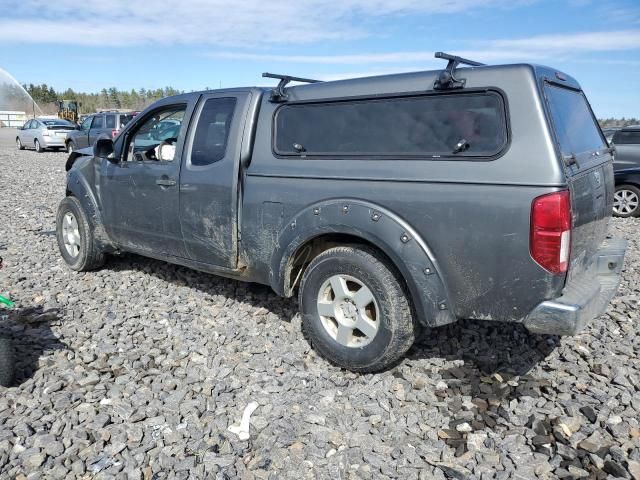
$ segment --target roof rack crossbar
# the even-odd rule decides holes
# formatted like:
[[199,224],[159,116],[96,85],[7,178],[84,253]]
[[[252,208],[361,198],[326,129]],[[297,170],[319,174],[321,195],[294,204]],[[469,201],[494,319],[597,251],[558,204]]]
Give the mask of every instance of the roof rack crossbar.
[[282,102],[287,100],[288,96],[284,89],[287,84],[292,81],[306,83],[318,83],[322,81],[317,80],[287,75],[275,74],[266,72],[262,74],[262,77],[279,79],[280,81],[277,86],[273,90],[271,96],[271,101],[278,102]]
[[447,67],[440,74],[434,85],[434,89],[439,89],[460,88],[464,87],[466,80],[464,79],[457,79],[454,74],[457,66],[461,64],[472,66],[484,66],[485,64],[475,61],[441,52],[436,52],[434,57],[448,60]]

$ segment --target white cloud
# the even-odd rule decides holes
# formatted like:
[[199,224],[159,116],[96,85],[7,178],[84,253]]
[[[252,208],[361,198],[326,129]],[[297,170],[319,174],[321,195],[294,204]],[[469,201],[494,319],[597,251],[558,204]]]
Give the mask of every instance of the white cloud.
[[[453,54],[483,62],[492,63],[503,61],[539,61],[565,55],[576,57],[576,54],[633,50],[640,50],[640,30],[624,30],[622,31],[596,32],[550,35],[516,39],[506,39],[487,41],[479,40],[475,43],[480,48],[447,51]],[[234,60],[336,65],[365,65],[410,63],[422,65],[422,69],[430,65],[439,65],[443,62],[434,59],[434,51],[409,51],[344,55],[278,55],[242,52],[242,51],[211,52],[206,55],[213,58]]]
[[[256,61],[335,65],[360,65],[417,62],[424,67],[425,64],[442,64],[442,60],[435,60],[433,51],[421,51],[361,54],[345,55],[275,55],[267,54],[225,51],[206,54],[206,56],[213,58],[246,61]],[[448,51],[449,53],[486,62],[506,60],[541,58],[542,54],[529,51],[511,49],[509,50],[470,50]]]
[[522,39],[500,40],[492,42],[492,47],[510,49],[514,48],[539,52],[546,52],[550,56],[557,52],[581,52],[588,51],[592,52],[613,51],[640,49],[640,30],[622,30],[620,31],[590,32],[585,33],[563,34],[536,36]]
[[231,46],[253,46],[267,44],[309,43],[330,40],[360,38],[371,34],[367,20],[396,15],[461,13],[479,8],[496,7],[508,8],[531,0],[329,0],[246,0],[235,2],[224,0],[165,0],[161,2],[151,2],[139,0],[46,0],[4,0],[0,20],[0,41],[9,42],[54,43],[95,46],[124,46],[132,44],[188,44],[192,43]]

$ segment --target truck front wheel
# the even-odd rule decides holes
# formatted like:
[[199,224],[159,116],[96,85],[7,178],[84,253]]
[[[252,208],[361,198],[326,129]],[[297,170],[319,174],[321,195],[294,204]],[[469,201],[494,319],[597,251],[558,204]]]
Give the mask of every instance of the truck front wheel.
[[382,370],[395,364],[413,344],[416,334],[416,325],[413,318],[410,304],[401,279],[393,265],[377,251],[368,247],[342,246],[328,249],[316,257],[305,270],[299,292],[299,299],[302,315],[302,329],[306,338],[318,353],[335,365],[357,372],[372,372]]
[[93,235],[93,231],[86,214],[78,199],[72,196],[68,196],[60,202],[57,214],[56,225],[57,241],[62,257],[70,268],[77,271],[84,271],[98,268],[103,264],[105,259],[104,254],[98,249]]

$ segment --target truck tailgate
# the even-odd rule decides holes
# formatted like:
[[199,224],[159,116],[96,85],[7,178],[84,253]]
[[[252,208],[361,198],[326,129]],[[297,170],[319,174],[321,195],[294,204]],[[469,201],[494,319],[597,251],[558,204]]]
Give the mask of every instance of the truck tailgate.
[[572,219],[570,254],[566,285],[570,284],[586,273],[595,260],[598,251],[607,234],[608,221],[611,215],[613,203],[614,183],[612,156],[587,100],[582,90],[548,82],[544,87],[551,125],[558,149],[558,160],[564,164],[570,196]]
[[584,171],[580,168],[568,178],[573,218],[570,261],[567,282],[584,274],[588,269],[596,253],[607,235],[608,221],[611,215],[613,202],[614,184],[613,166],[610,155],[604,155],[609,159]]

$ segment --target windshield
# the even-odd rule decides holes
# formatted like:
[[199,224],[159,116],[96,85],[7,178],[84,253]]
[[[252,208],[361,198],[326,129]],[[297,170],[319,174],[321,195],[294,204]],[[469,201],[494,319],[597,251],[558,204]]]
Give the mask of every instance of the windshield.
[[42,123],[47,126],[72,126],[74,125],[70,122],[66,120],[41,120]]
[[602,135],[583,92],[547,84],[545,87],[547,99],[553,125],[561,151],[562,155],[574,155],[606,148]]

